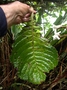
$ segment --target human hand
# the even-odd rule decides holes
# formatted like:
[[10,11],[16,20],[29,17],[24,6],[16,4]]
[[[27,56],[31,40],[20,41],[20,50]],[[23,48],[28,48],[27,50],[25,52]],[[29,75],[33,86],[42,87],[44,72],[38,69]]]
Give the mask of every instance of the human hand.
[[31,9],[31,7],[29,5],[22,3],[18,1],[16,1],[10,4],[5,5],[1,5],[1,7],[3,10],[5,14],[7,21],[7,26],[8,28],[15,24],[19,24],[20,23],[29,21],[31,14],[32,13],[36,14],[35,13],[37,12],[33,9]]

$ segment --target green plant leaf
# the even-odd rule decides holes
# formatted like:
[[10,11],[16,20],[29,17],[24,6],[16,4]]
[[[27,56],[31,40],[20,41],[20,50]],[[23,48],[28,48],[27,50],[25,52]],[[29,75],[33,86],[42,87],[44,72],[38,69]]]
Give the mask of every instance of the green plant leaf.
[[54,67],[56,67],[58,63],[58,54],[55,48],[47,42],[44,38],[40,37],[40,35],[36,33],[37,29],[37,27],[36,29],[33,25],[33,27],[25,27],[24,30],[21,31],[21,32],[16,39],[15,43],[13,45],[13,49],[10,59],[11,61],[18,70],[18,75],[21,79],[26,80],[34,84],[41,84],[44,80],[45,82],[46,77],[46,73],[49,73],[50,70],[54,69]]

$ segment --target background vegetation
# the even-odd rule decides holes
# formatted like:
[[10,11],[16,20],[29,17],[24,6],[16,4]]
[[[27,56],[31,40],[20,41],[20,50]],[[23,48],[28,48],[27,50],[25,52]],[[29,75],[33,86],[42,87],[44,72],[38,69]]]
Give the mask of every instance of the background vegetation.
[[[29,21],[28,23],[24,23],[16,26],[12,26],[8,31],[7,35],[0,39],[0,90],[67,90],[67,0],[61,0],[63,1],[59,0],[20,0],[20,1],[28,4],[33,7],[34,7],[34,8],[37,12],[37,13],[34,18],[36,25],[34,26],[38,27],[37,31],[39,34],[37,34],[37,37],[40,33],[41,36],[42,37],[46,38],[51,45],[57,49],[58,53],[59,60],[58,63],[57,67],[56,67],[48,73],[45,74],[47,74],[46,81],[45,81],[42,83],[38,85],[35,85],[27,81],[19,79],[17,75],[17,69],[15,68],[14,67],[12,63],[10,63],[10,56],[12,52],[13,49],[12,46],[18,36],[18,33],[22,31],[21,30],[25,29],[25,30],[29,28],[26,28],[30,26]],[[14,1],[17,1],[15,0],[0,0],[0,4],[5,4],[10,3]],[[59,41],[58,39],[53,39],[54,33],[55,35],[55,30],[60,33],[58,37],[59,37]]]

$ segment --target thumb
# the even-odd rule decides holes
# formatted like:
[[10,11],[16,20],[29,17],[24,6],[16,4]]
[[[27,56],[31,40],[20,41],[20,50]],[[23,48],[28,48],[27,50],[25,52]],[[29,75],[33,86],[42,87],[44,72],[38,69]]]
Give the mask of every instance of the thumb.
[[32,8],[34,7],[30,7],[29,12],[30,10],[30,12],[35,14],[37,12]]

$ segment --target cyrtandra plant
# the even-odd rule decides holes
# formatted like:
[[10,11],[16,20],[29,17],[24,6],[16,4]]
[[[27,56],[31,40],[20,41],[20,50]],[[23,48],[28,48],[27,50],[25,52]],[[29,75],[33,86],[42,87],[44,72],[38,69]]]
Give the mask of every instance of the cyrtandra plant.
[[41,31],[40,28],[41,30],[40,26],[37,26],[35,20],[33,18],[33,13],[31,16],[31,20],[22,30],[18,35],[16,38],[15,43],[14,41],[12,53],[10,59],[10,60],[14,65],[15,69],[16,67],[18,71],[17,73],[20,78],[20,79],[29,81],[30,82],[34,84],[40,84],[46,80],[46,73],[49,73],[50,70],[54,69],[54,67],[56,67],[58,63],[58,53],[56,49],[49,43],[48,42],[44,37],[41,37],[41,34],[37,31]]

